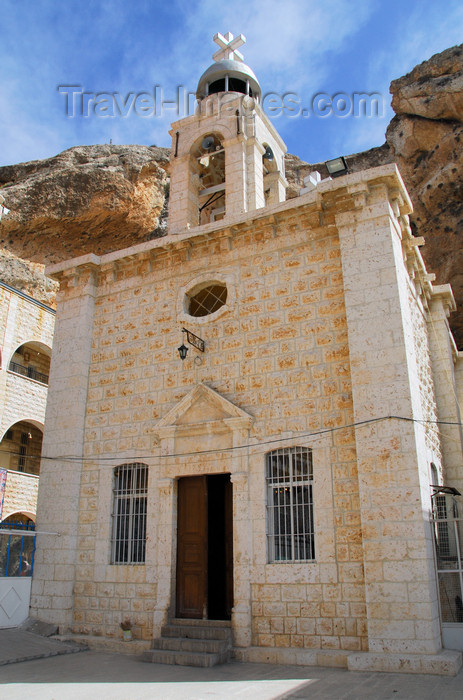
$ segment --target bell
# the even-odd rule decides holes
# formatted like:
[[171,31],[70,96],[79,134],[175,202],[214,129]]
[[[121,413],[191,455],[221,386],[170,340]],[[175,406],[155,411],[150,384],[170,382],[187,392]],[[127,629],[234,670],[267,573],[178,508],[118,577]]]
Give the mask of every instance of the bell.
[[267,146],[264,153],[262,157],[270,162],[272,162],[274,159],[274,154],[270,146]]

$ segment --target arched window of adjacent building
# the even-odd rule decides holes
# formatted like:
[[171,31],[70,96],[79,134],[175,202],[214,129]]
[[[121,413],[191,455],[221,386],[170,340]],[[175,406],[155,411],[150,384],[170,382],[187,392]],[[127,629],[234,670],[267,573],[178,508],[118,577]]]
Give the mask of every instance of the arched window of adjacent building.
[[146,537],[147,495],[148,481],[148,467],[145,463],[132,463],[122,464],[114,469],[113,478],[112,531],[111,554],[111,564],[141,564],[145,563]]
[[18,347],[12,355],[8,368],[12,372],[47,385],[48,385],[50,368],[51,351],[49,347],[40,342],[30,341]]
[[189,221],[192,226],[201,225],[222,219],[225,214],[225,153],[220,136],[213,133],[203,135],[196,143],[190,151],[190,174]]
[[268,562],[291,562],[315,559],[313,507],[313,481],[312,450],[306,447],[295,447],[276,450],[266,454],[267,515]]
[[3,520],[2,519],[1,524],[2,528],[11,529],[18,529],[31,530],[31,531],[35,530],[35,514],[30,514],[19,511],[11,514]]
[[22,472],[33,475],[39,475],[43,434],[42,429],[32,422],[24,420],[13,424],[4,434],[0,444],[0,468]]

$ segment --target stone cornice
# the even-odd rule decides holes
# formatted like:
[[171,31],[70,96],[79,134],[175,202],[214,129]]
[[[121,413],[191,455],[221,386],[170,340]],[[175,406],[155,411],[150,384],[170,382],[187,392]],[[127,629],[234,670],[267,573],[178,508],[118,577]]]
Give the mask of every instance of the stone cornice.
[[191,243],[214,236],[235,234],[255,223],[274,223],[277,216],[315,207],[322,210],[325,201],[341,198],[352,197],[354,208],[362,205],[362,198],[367,196],[371,189],[384,184],[390,192],[394,192],[400,208],[401,216],[412,211],[412,205],[396,165],[392,163],[330,180],[323,181],[312,191],[295,198],[220,221],[207,224],[184,231],[172,232],[163,237],[140,243],[130,247],[98,256],[92,253],[48,266],[45,271],[48,276],[59,279],[64,271],[87,265],[101,266],[136,257],[142,254],[173,250],[181,243]]
[[445,284],[432,286],[431,295],[432,300],[437,299],[441,299],[443,306],[446,311],[447,315],[456,310],[456,304],[452,289],[450,284]]

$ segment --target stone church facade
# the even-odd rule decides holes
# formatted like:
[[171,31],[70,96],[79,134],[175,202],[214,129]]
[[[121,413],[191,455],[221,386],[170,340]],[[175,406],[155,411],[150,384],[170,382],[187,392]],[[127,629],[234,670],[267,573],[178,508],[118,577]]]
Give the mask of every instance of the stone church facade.
[[461,357],[453,344],[447,320],[455,305],[450,287],[433,285],[407,220],[412,206],[396,166],[388,165],[311,184],[297,198],[285,201],[284,144],[259,105],[260,87],[251,69],[242,63],[232,36],[219,37],[220,54],[198,83],[198,113],[172,125],[171,188],[168,235],[99,257],[91,254],[49,267],[48,273],[60,282],[44,440],[38,512],[38,531],[60,533],[38,535],[30,612],[66,632],[119,639],[121,621],[129,619],[134,637],[149,644],[172,618],[229,620],[235,657],[241,660],[334,665],[354,668],[454,674],[461,664],[461,653],[442,649],[441,613],[431,517],[433,485],[463,490],[462,444],[458,408],[463,386]]

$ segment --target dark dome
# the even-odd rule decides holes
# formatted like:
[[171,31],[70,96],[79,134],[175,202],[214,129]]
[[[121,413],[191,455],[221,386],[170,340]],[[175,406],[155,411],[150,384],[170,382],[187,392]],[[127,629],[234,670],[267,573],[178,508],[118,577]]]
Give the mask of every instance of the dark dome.
[[[261,90],[257,78],[251,68],[242,62],[228,59],[225,59],[214,63],[203,73],[198,83],[196,95],[197,99],[202,99],[208,94],[225,91],[225,88],[219,89],[224,85],[225,77],[228,75],[230,92],[240,92],[246,94],[246,83],[249,79],[250,93],[253,97],[260,98]],[[205,89],[209,84],[209,90]]]

